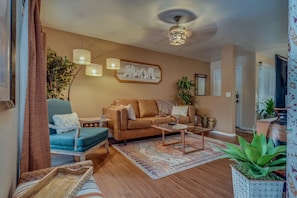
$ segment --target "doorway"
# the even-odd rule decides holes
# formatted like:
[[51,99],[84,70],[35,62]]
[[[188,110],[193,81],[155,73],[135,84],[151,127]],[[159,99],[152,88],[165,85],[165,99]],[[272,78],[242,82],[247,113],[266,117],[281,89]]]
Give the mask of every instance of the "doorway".
[[241,128],[242,122],[242,66],[236,66],[236,128]]

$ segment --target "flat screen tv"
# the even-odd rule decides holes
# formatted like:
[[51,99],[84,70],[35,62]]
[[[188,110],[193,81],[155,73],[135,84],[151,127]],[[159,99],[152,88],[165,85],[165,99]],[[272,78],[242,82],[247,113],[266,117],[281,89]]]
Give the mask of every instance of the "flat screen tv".
[[286,108],[287,102],[286,97],[287,99],[287,58],[279,55],[275,55],[275,62],[276,78],[275,103],[275,107],[280,108]]

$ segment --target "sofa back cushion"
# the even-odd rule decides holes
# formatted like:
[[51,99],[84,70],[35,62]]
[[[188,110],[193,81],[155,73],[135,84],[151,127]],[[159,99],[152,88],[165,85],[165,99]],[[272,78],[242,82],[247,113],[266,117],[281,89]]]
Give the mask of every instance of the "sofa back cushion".
[[130,104],[132,106],[135,113],[136,118],[139,118],[140,116],[138,105],[138,103],[137,99],[115,99],[113,103],[113,105],[118,105],[116,106],[124,105],[126,106]]
[[157,100],[151,99],[139,99],[138,102],[139,108],[140,118],[147,117],[152,117],[159,114],[158,107],[156,101]]

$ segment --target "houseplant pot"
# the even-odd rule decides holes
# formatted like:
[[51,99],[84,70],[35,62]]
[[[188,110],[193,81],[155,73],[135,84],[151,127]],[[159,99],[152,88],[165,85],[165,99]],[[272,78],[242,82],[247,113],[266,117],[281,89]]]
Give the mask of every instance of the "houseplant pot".
[[240,146],[230,143],[226,143],[227,148],[223,149],[219,149],[226,154],[223,157],[229,158],[238,164],[235,166],[231,166],[232,172],[233,189],[235,198],[264,198],[262,197],[277,198],[282,197],[284,185],[285,181],[281,178],[274,174],[274,171],[285,170],[286,166],[286,145],[279,145],[275,146],[272,139],[266,140],[266,137],[262,134],[258,134],[254,131],[251,143],[247,142],[244,138],[238,136]]
[[275,175],[276,178],[272,180],[263,180],[251,179],[247,178],[244,174],[239,171],[236,165],[231,165],[232,179],[234,198],[267,198],[280,198],[283,196],[283,192],[285,180]]

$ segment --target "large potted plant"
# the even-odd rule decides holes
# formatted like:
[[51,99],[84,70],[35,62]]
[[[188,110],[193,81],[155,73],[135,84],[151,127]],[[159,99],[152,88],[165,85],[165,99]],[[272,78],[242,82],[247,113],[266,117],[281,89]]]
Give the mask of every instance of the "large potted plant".
[[286,169],[286,145],[275,146],[271,138],[268,141],[263,134],[258,134],[254,131],[252,141],[250,143],[240,136],[238,138],[240,146],[226,142],[226,149],[219,148],[224,152],[224,157],[229,158],[237,163],[237,165],[231,165],[234,196],[234,197],[258,198],[262,197],[277,198],[282,197],[284,184],[285,181],[274,173],[275,171],[284,170]]
[[192,103],[192,96],[191,92],[193,91],[194,86],[194,82],[191,80],[187,80],[189,79],[185,76],[178,80],[177,85],[178,95],[184,104],[191,105]]
[[64,96],[63,91],[67,89],[73,77],[76,67],[77,66],[66,57],[66,55],[63,59],[62,57],[57,55],[55,51],[49,48],[47,50],[47,98],[59,98],[64,99]]

